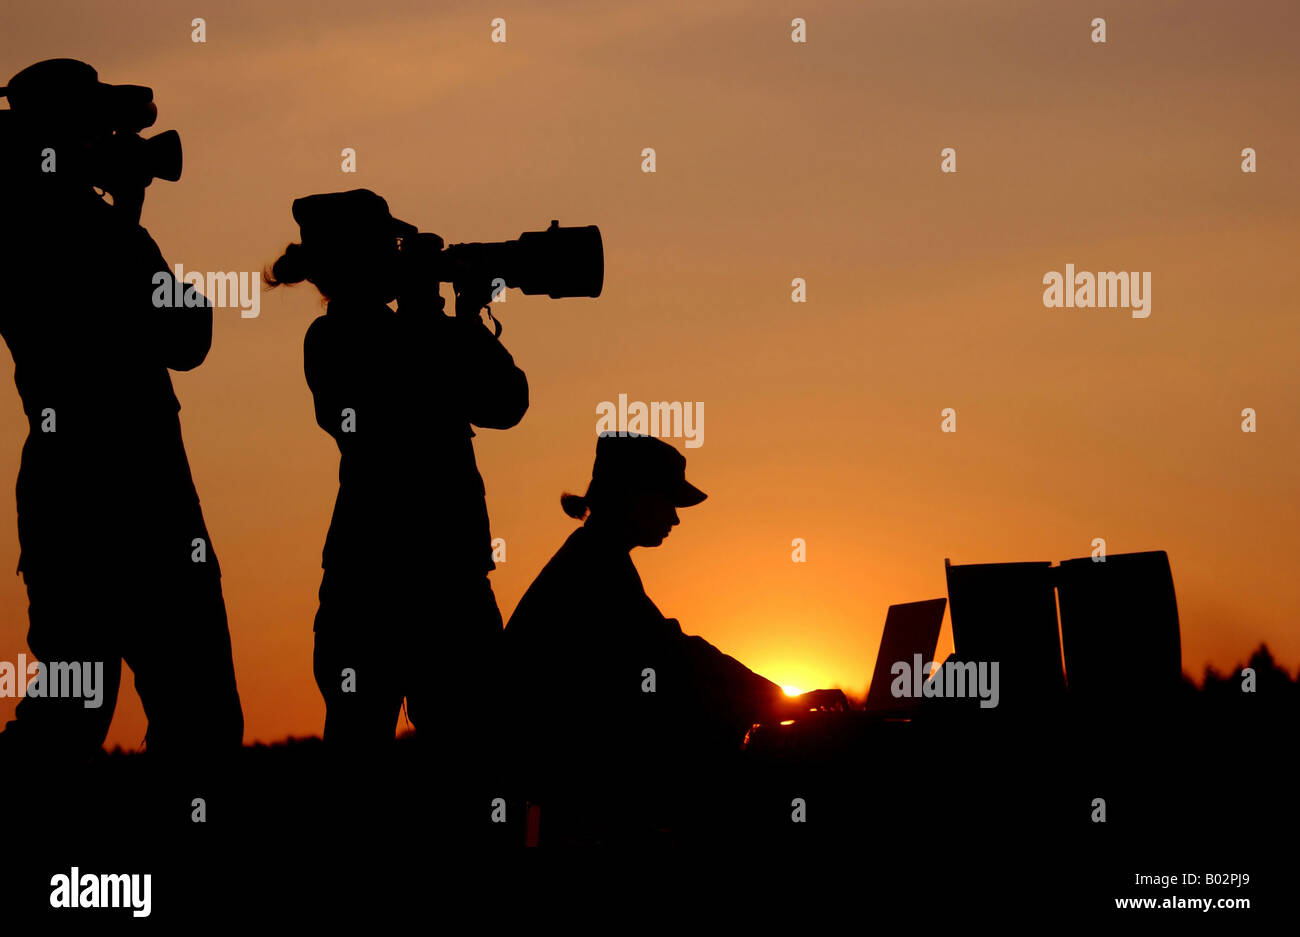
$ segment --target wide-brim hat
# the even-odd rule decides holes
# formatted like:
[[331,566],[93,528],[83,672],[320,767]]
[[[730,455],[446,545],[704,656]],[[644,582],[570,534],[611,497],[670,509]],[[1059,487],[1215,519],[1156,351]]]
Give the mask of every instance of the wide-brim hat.
[[590,491],[607,493],[620,492],[657,492],[667,495],[675,507],[687,507],[702,503],[707,494],[685,479],[686,458],[671,445],[653,436],[621,432],[602,432],[598,438]]

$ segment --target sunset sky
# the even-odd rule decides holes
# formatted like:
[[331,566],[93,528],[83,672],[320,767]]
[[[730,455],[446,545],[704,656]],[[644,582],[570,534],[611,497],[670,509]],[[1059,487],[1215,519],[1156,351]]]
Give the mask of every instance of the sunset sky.
[[[1232,667],[1263,640],[1292,672],[1300,661],[1298,309],[1300,5],[1277,2],[724,2],[195,3],[6,0],[0,15],[0,81],[41,58],[84,58],[109,82],[152,85],[161,114],[154,130],[179,129],[186,153],[183,181],[152,185],[142,218],[170,262],[192,270],[261,270],[297,235],[289,203],[302,194],[365,187],[384,195],[396,215],[453,241],[506,239],[550,223],[600,225],[607,254],[603,296],[559,301],[513,293],[497,311],[506,344],[530,378],[532,405],[521,426],[475,439],[495,535],[506,538],[507,559],[491,577],[504,616],[574,525],[559,509],[561,491],[581,491],[590,477],[598,403],[618,399],[704,402],[703,446],[685,451],[691,480],[709,493],[661,548],[633,553],[649,593],[663,612],[779,684],[865,690],[888,605],[945,595],[944,564],[1086,557],[1100,536],[1111,553],[1167,549],[1181,610],[1184,670]],[[218,309],[212,351],[198,371],[174,375],[190,462],[223,574],[248,742],[319,733],[325,711],[310,670],[321,548],[337,488],[338,448],[316,425],[302,367],[302,336],[323,305],[306,285],[264,293],[258,319]],[[1152,272],[1151,317],[1135,320],[1126,309],[1045,309],[1042,276],[1069,263],[1079,270]],[[0,569],[13,570],[18,554],[12,489],[27,424],[10,382],[0,396]],[[20,576],[0,577],[0,660],[26,653],[26,596]],[[138,748],[146,726],[137,696],[125,690],[107,744]],[[958,172],[940,173],[940,149],[955,147]],[[1107,43],[1090,42],[1092,18],[1107,18]],[[1240,172],[1242,148],[1256,148],[1258,173]],[[793,17],[807,19],[807,44],[790,42]],[[807,279],[807,304],[791,303],[792,278]],[[340,172],[342,148],[357,149],[357,173]],[[207,18],[207,43],[190,41],[193,17]],[[490,42],[493,17],[506,19],[507,43]],[[956,409],[957,433],[939,431],[943,408]],[[641,172],[643,147],[656,148],[657,173]],[[1244,407],[1258,412],[1258,432],[1240,431]],[[807,540],[807,563],[791,562],[792,539]]]

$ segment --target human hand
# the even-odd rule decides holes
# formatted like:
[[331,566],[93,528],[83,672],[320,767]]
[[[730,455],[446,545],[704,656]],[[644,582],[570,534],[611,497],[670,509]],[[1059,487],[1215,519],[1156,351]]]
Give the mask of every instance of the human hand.
[[847,712],[851,707],[849,701],[841,689],[818,689],[789,698],[789,707],[792,712],[801,714],[811,710],[829,710],[836,709]]
[[482,309],[488,306],[492,299],[493,288],[490,284],[482,281],[472,281],[472,283],[454,283],[453,288],[456,295],[456,316],[477,319]]

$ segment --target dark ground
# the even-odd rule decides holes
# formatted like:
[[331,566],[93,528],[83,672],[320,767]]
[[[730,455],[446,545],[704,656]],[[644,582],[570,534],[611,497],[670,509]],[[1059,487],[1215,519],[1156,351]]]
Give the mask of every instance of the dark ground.
[[[729,771],[698,780],[696,808],[682,826],[613,844],[600,855],[550,847],[524,850],[524,811],[512,781],[498,775],[472,790],[454,785],[411,737],[399,739],[386,765],[369,759],[358,773],[341,767],[315,738],[246,748],[231,765],[184,773],[151,763],[148,755],[110,753],[66,778],[44,777],[36,764],[6,769],[8,806],[0,895],[0,916],[10,923],[44,912],[65,924],[155,927],[202,920],[383,915],[407,903],[434,923],[452,906],[468,907],[485,920],[518,906],[528,884],[549,880],[549,894],[580,916],[616,893],[635,906],[689,893],[707,882],[703,897],[761,912],[765,905],[842,898],[867,920],[876,908],[942,921],[948,914],[993,919],[1035,910],[1068,918],[1098,914],[1141,919],[1142,926],[1198,915],[1224,928],[1293,916],[1298,820],[1295,805],[1297,684],[1258,654],[1259,693],[1242,694],[1239,677],[1209,675],[1202,690],[1186,684],[1179,699],[1133,711],[1073,713],[1069,706],[992,721],[968,710],[929,707],[912,723],[874,721],[857,712],[816,714],[793,725],[760,730]],[[49,911],[50,877],[76,865],[85,872],[150,872],[154,908],[149,920],[131,919],[128,911]],[[1250,897],[1251,911],[1115,911],[1115,897]],[[1205,874],[1248,873],[1247,886],[1205,885]],[[1138,874],[1179,875],[1176,887],[1137,886]],[[506,796],[506,823],[491,822],[493,792]],[[206,801],[206,822],[192,822],[194,796]],[[1105,799],[1106,822],[1094,822],[1094,798]],[[791,820],[796,797],[805,803],[806,822]]]

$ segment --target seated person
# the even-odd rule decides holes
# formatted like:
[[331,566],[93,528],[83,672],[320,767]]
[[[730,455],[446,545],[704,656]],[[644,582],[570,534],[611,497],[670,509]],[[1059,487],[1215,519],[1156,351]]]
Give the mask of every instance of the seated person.
[[707,496],[685,480],[685,458],[669,444],[649,436],[601,434],[590,484],[584,497],[565,493],[561,500],[566,514],[586,522],[572,533],[522,597],[505,630],[507,686],[522,737],[515,742],[522,763],[518,767],[529,800],[542,805],[543,838],[562,826],[564,839],[607,839],[612,827],[658,829],[680,818],[681,799],[716,777],[740,749],[747,730],[756,722],[779,721],[820,706],[848,706],[840,690],[814,691],[795,698],[697,636],[685,635],[676,619],[666,618],[648,597],[629,554],[632,547],[657,547],[679,521],[675,508],[699,504]]

